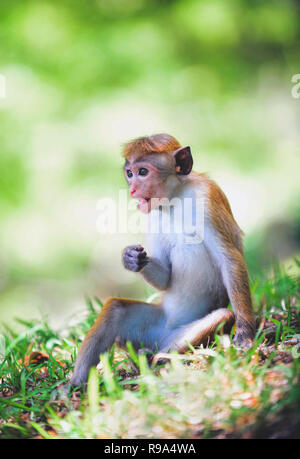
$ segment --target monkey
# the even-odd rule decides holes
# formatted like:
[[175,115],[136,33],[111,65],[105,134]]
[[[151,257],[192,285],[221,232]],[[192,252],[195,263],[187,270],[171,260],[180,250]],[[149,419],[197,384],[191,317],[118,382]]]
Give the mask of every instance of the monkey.
[[[124,172],[131,197],[138,201],[137,208],[148,217],[149,221],[155,217],[160,222],[167,209],[166,204],[175,199],[177,207],[186,199],[190,199],[194,207],[178,217],[185,222],[188,216],[195,218],[198,211],[195,203],[199,197],[201,203],[203,227],[202,237],[189,238],[190,232],[175,232],[173,225],[170,231],[162,231],[161,226],[148,234],[147,251],[139,244],[128,246],[123,250],[122,261],[125,268],[142,276],[147,283],[162,292],[162,299],[156,305],[133,299],[111,297],[106,300],[98,317],[82,343],[76,361],[71,384],[77,386],[86,383],[90,368],[98,363],[101,354],[109,350],[115,342],[124,347],[129,340],[136,351],[151,350],[154,356],[171,351],[186,352],[190,345],[199,345],[212,339],[218,327],[225,324],[230,329],[236,321],[234,344],[246,348],[251,347],[255,333],[255,325],[247,269],[243,253],[242,232],[235,220],[226,196],[216,183],[205,174],[193,172],[193,159],[190,146],[182,146],[173,136],[166,134],[157,134],[141,137],[124,144],[123,155],[125,159]],[[233,310],[227,309],[230,301]]]

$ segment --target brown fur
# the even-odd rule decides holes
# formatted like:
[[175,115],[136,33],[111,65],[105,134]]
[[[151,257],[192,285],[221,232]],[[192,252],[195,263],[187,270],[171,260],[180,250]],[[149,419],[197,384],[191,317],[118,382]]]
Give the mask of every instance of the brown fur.
[[[244,334],[250,337],[254,337],[255,328],[248,276],[246,265],[244,260],[243,249],[241,242],[241,231],[234,219],[227,199],[218,186],[214,185],[209,187],[209,211],[211,220],[219,235],[221,242],[221,249],[227,259],[229,270],[228,277],[229,281],[228,290],[228,294],[235,311],[238,332],[238,336]],[[236,337],[238,342],[239,336]]]
[[177,140],[173,137],[169,135],[165,134],[158,134],[147,137],[141,137],[133,140],[125,144],[123,151],[123,156],[128,160],[132,157],[134,157],[134,160],[153,153],[161,154],[162,153],[166,154],[170,154],[181,146]]

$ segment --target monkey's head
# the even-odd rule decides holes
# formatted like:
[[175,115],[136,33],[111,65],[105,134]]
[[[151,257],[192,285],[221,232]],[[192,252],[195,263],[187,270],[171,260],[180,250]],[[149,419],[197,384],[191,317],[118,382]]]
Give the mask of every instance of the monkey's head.
[[[123,153],[125,158],[124,173],[129,186],[129,190],[132,197],[138,200],[138,208],[144,213],[148,213],[159,203],[159,199],[170,198],[173,190],[180,182],[180,176],[188,175],[192,171],[193,161],[189,146],[182,147],[174,137],[166,134],[158,134],[147,137],[141,137],[129,142],[124,146]],[[151,199],[155,199],[154,203]]]

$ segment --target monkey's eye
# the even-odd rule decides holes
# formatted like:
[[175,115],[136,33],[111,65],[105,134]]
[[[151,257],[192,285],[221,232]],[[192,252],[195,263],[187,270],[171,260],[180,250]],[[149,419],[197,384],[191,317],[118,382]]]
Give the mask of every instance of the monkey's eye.
[[140,168],[139,171],[139,175],[144,176],[146,176],[148,173],[149,172],[148,169],[144,168]]
[[133,174],[131,170],[127,170],[127,175],[130,179],[133,175]]

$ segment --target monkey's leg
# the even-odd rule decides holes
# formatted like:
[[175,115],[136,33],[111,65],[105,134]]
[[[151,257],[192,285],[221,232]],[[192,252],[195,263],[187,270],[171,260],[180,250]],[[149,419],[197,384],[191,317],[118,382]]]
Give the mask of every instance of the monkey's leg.
[[125,345],[127,341],[131,341],[135,349],[146,347],[155,350],[164,325],[164,312],[160,306],[145,303],[134,300],[115,298],[109,298],[105,303],[95,323],[87,334],[80,348],[77,358],[73,375],[71,381],[71,385],[76,386],[87,382],[90,367],[98,365],[100,355],[110,349],[113,344],[117,339],[121,345]]
[[188,342],[194,346],[207,343],[210,339],[212,339],[219,325],[223,323],[225,331],[229,332],[235,320],[233,312],[225,308],[221,308],[213,311],[203,318],[192,322],[179,328],[175,331],[172,332],[170,336],[166,336],[159,351],[155,356],[152,363],[155,364],[160,358],[160,353],[165,353],[172,350],[177,350],[180,354],[185,352],[189,349]]

